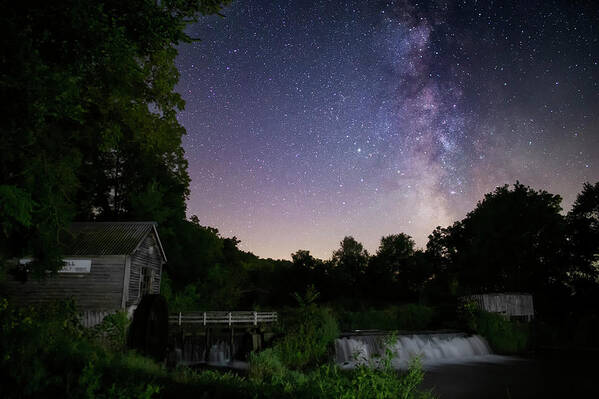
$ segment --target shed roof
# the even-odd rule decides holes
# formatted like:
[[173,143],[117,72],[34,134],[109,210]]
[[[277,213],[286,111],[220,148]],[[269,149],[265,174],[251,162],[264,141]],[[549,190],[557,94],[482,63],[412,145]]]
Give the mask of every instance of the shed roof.
[[154,232],[163,259],[166,263],[166,257],[156,229],[157,222],[77,222],[71,224],[69,231],[70,233],[64,243],[65,247],[63,251],[65,255],[72,256],[92,256],[115,255],[130,255],[135,251],[150,232]]

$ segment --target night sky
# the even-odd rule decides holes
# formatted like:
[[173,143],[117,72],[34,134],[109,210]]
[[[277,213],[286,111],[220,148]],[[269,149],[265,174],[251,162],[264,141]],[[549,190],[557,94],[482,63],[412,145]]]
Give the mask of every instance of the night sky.
[[599,181],[599,8],[591,2],[491,2],[479,1],[422,3],[361,1],[237,1],[222,12],[226,17],[206,16],[187,31],[203,41],[179,46],[177,65],[182,77],[177,88],[187,103],[178,118],[188,131],[184,143],[192,182],[187,214],[197,214],[202,224],[217,227],[223,236],[238,236],[241,248],[263,257],[286,258],[299,249],[306,249],[316,256],[327,259],[345,235],[352,235],[374,253],[382,235],[404,232],[412,236],[421,248],[436,225],[446,226],[465,216],[485,194],[499,185],[519,182],[563,196],[566,212],[586,181]]

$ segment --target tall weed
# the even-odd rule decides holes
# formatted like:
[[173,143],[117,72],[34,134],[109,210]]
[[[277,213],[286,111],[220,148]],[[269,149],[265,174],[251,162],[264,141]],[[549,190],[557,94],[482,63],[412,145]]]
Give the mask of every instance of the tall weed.
[[284,334],[283,338],[274,346],[274,351],[286,367],[292,369],[302,369],[315,364],[324,360],[335,339],[339,336],[339,330],[337,322],[329,309],[320,307],[314,303],[319,294],[311,286],[303,298],[296,294],[299,306],[288,312],[282,323]]

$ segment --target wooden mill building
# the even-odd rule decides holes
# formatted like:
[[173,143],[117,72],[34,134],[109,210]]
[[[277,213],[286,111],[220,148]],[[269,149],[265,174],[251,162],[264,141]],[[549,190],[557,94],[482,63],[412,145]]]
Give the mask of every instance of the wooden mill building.
[[[41,280],[30,279],[24,283],[10,279],[5,284],[4,291],[19,304],[39,304],[62,299],[73,298],[82,314],[83,325],[90,326],[99,323],[107,314],[120,310],[132,312],[145,294],[155,294],[160,292],[160,284],[163,265],[167,260],[160,240],[155,222],[87,222],[71,224],[63,250],[65,266],[55,274]],[[25,258],[20,260],[20,264],[26,264],[30,259]]]

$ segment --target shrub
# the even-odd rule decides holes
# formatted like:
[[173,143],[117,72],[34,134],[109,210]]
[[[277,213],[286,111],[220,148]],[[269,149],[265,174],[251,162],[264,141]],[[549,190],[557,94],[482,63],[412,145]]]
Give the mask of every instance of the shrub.
[[127,333],[130,322],[126,312],[120,310],[119,312],[113,313],[105,317],[102,322],[89,331],[89,335],[103,345],[108,349],[113,351],[122,352],[126,350],[127,338]]
[[[72,302],[59,302],[39,308],[19,308],[12,306],[5,299],[0,298],[0,371],[3,380],[0,386],[0,398],[23,397],[45,397],[148,398],[158,392],[159,387],[155,381],[155,375],[144,374],[147,370],[136,371],[127,363],[130,358],[138,356],[130,353],[125,355],[111,351],[107,346],[99,345],[97,340],[90,338],[80,325],[77,312]],[[145,378],[134,378],[142,374]]]
[[485,337],[494,351],[501,354],[514,354],[521,353],[529,348],[531,331],[530,326],[526,323],[511,321],[503,315],[482,310],[476,301],[466,301],[461,304],[458,309],[458,317],[468,330]]
[[172,281],[168,275],[164,271],[161,280],[161,293],[165,298],[167,302],[169,311],[172,312],[180,312],[193,311],[197,310],[201,302],[201,297],[195,284],[188,284],[181,291],[177,292],[174,291],[172,285]]
[[297,296],[300,307],[287,313],[283,322],[284,336],[273,348],[285,366],[291,369],[301,369],[316,363],[324,359],[335,340],[339,335],[338,325],[330,310],[326,308],[318,307],[314,302],[318,294],[312,287],[307,292],[304,298]]
[[249,361],[249,377],[253,380],[259,383],[267,382],[281,377],[288,371],[276,353],[271,347],[258,353],[251,353]]
[[417,389],[423,379],[423,371],[417,360],[412,363],[406,373],[400,374],[391,367],[391,355],[389,351],[383,361],[376,364],[363,364],[350,371],[343,371],[337,365],[328,364],[320,367],[310,374],[309,384],[305,384],[303,393],[305,397],[333,398],[372,399],[400,398],[404,399],[425,398],[433,397],[429,392],[422,392]]
[[328,363],[321,365],[310,371],[302,372],[290,370],[283,366],[277,358],[277,352],[268,350],[252,357],[252,361],[257,363],[250,367],[250,381],[255,392],[267,393],[271,396],[278,396],[287,395],[294,398],[331,398],[371,399],[401,398],[405,399],[426,398],[431,398],[432,394],[417,390],[423,379],[423,372],[417,360],[413,362],[407,372],[401,374],[392,368],[391,363],[392,354],[389,350],[384,358],[361,365],[352,370],[342,370],[336,364]]
[[501,354],[514,354],[521,353],[528,349],[530,338],[530,329],[528,324],[512,321],[499,314],[482,311],[479,311],[475,316],[475,320],[473,324],[475,328],[475,332],[486,338],[494,351]]

